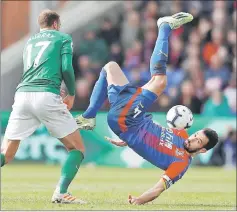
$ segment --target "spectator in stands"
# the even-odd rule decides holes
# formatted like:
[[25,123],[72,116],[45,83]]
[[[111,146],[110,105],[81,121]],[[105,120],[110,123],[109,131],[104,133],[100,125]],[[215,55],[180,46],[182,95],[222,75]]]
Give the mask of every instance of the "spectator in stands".
[[101,28],[98,33],[98,37],[102,38],[107,44],[109,48],[110,47],[112,43],[117,42],[120,38],[120,31],[118,27],[114,26],[113,26],[112,22],[109,18],[105,18],[103,21]]
[[216,55],[213,55],[210,61],[210,66],[205,72],[205,80],[207,80],[211,78],[219,78],[221,80],[222,84],[222,86],[227,85],[229,80],[230,80],[230,71],[227,66],[224,65],[224,63],[223,58],[218,54],[214,54]]
[[224,36],[221,28],[214,28],[211,33],[212,39],[212,41],[205,44],[205,45],[203,49],[203,58],[205,62],[209,65],[211,62],[211,57],[215,55],[222,44],[223,44]]
[[122,46],[125,51],[129,48],[133,47],[131,46],[137,38],[140,32],[140,16],[138,12],[134,11],[133,11],[128,14],[127,13],[127,18],[123,21],[122,25],[121,34],[121,38]]
[[201,112],[202,103],[200,99],[195,95],[195,88],[191,80],[187,80],[183,82],[181,86],[181,92],[178,97],[174,105],[184,105],[188,107],[194,114],[200,114]]
[[172,36],[172,39],[170,41],[170,45],[169,60],[169,64],[170,64],[174,67],[179,67],[180,65],[181,59],[182,59],[184,55],[183,56],[184,52],[184,45],[182,39],[178,36]]
[[121,46],[119,43],[113,43],[111,46],[109,58],[110,61],[114,61],[118,63],[121,68],[123,65],[124,57]]
[[236,138],[237,140],[236,133],[236,129],[230,128],[226,138],[224,139],[224,143],[225,161],[225,167],[228,168],[236,168]]
[[84,110],[89,104],[89,98],[88,98],[90,94],[91,90],[91,86],[88,82],[86,78],[80,78],[80,79],[76,81],[76,96],[74,104],[73,110]]
[[80,76],[84,78],[86,81],[87,79],[88,84],[90,85],[95,81],[96,77],[95,69],[94,71],[92,68],[92,64],[90,60],[89,56],[83,55],[79,57],[78,58],[78,66],[80,74]]
[[236,72],[233,72],[228,87],[225,88],[224,93],[227,98],[228,102],[228,103],[230,106],[231,110],[234,116],[235,114],[236,116],[236,94],[237,96],[236,90],[237,92],[236,83]]
[[143,15],[143,19],[152,20],[157,20],[158,18],[159,6],[157,2],[155,1],[148,1],[146,4],[146,5]]
[[97,62],[102,66],[107,62],[108,58],[108,47],[106,43],[103,39],[98,39],[100,38],[96,37],[95,29],[91,28],[88,28],[86,33],[85,34],[84,39],[80,42],[79,47],[79,56],[83,55],[87,55],[90,59],[90,61],[94,62],[95,61]]
[[212,24],[208,17],[206,16],[201,16],[197,28],[201,41],[205,44],[205,43],[210,41],[211,38],[210,34],[211,35]]
[[158,104],[157,108],[152,107],[156,110],[154,111],[161,112],[166,112],[170,109],[172,105],[171,104],[171,100],[168,95],[164,94],[163,94],[158,98],[157,102],[158,100]]
[[207,116],[213,117],[217,116],[232,116],[231,110],[227,100],[226,96],[224,96],[222,92],[218,90],[214,90],[216,91],[213,91],[210,97],[204,104],[203,111],[202,110],[202,115]]
[[142,54],[143,48],[142,50],[142,45],[141,41],[137,40],[136,39],[133,43],[131,48],[127,49],[125,57],[125,62],[124,64],[127,70],[128,71],[132,69],[132,68],[136,68],[141,64],[142,60]]
[[145,31],[144,34],[143,52],[143,58],[144,62],[148,65],[150,63],[150,59],[153,51],[153,47],[154,48],[157,36],[157,32],[151,29],[149,29]]

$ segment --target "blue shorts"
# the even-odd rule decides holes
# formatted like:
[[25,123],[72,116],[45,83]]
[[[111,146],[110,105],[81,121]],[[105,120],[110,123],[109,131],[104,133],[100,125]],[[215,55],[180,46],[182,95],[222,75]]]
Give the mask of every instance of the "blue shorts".
[[120,134],[139,127],[148,118],[145,113],[151,104],[157,99],[157,95],[150,91],[142,88],[133,86],[130,84],[125,84],[127,85],[121,86],[110,85],[108,88],[108,98],[111,105],[110,110],[108,114],[108,123],[110,127],[116,135],[120,136]]

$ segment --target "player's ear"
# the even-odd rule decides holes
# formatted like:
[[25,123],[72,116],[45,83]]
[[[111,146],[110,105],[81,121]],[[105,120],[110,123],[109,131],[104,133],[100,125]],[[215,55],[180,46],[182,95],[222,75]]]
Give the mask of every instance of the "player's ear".
[[58,29],[59,27],[59,23],[55,20],[53,23],[53,27],[54,29]]
[[204,148],[203,148],[199,150],[199,153],[205,153],[207,150]]

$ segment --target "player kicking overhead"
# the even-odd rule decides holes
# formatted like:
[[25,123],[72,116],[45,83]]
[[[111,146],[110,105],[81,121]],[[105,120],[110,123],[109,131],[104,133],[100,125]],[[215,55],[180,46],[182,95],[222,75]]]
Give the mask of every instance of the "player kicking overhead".
[[[76,122],[69,111],[73,106],[75,91],[75,82],[74,71],[72,65],[72,39],[69,35],[59,32],[60,26],[60,18],[57,13],[49,10],[44,10],[39,16],[38,21],[40,28],[40,32],[30,37],[25,46],[23,54],[24,72],[21,81],[16,90],[15,98],[12,111],[9,120],[5,135],[7,140],[6,147],[1,154],[1,167],[13,160],[21,141],[29,136],[43,123],[47,128],[51,135],[59,139],[64,145],[68,151],[68,155],[61,171],[61,176],[52,198],[52,203],[86,203],[74,197],[67,191],[70,184],[74,178],[84,157],[84,146]],[[68,89],[69,95],[62,100],[60,93],[60,87],[63,79]]]
[[138,197],[129,196],[129,200],[130,204],[143,204],[153,200],[159,196],[164,190],[168,188],[182,177],[187,170],[191,162],[193,156],[207,151],[215,146],[218,141],[218,135],[214,130],[207,128],[199,131],[189,137],[183,136],[176,130],[165,128],[154,123],[149,115],[146,115],[146,111],[162,92],[166,85],[167,80],[166,75],[166,65],[168,57],[168,39],[172,29],[175,29],[186,23],[190,22],[193,18],[191,14],[185,13],[179,13],[172,16],[160,18],[158,22],[159,33],[153,53],[151,57],[150,64],[151,80],[142,87],[136,88],[130,84],[117,63],[111,61],[105,65],[102,70],[91,95],[90,104],[87,110],[80,116],[76,118],[80,129],[93,129],[95,125],[95,117],[97,112],[108,96],[111,106],[108,115],[108,124],[113,131],[122,141],[117,141],[107,138],[112,143],[118,146],[125,146],[127,145],[142,157],[154,165],[166,171],[156,185]]

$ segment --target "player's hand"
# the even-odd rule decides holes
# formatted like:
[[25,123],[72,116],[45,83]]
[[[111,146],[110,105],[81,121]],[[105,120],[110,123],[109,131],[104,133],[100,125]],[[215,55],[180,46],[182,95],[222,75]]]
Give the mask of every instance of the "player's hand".
[[71,110],[72,106],[73,107],[75,96],[72,96],[68,95],[63,99],[63,103],[67,105],[68,110]]
[[105,139],[111,143],[117,146],[122,147],[127,146],[127,143],[123,141],[117,141],[111,138],[105,136]]
[[63,89],[60,90],[60,95],[62,98],[63,99],[67,96],[66,93],[67,92]]
[[137,205],[141,205],[142,204],[139,200],[139,198],[129,195],[128,197],[128,201],[130,204]]

